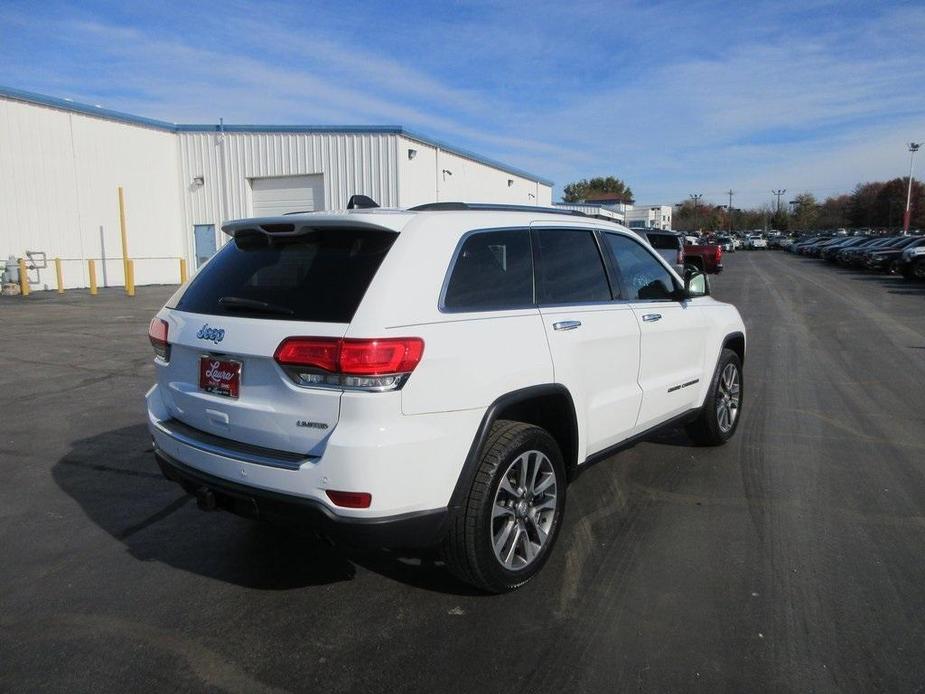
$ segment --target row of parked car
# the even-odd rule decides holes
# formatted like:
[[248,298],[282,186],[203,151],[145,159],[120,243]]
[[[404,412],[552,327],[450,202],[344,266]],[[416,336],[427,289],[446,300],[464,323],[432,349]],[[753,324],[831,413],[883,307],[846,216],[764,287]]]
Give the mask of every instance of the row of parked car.
[[779,248],[779,240],[783,237],[778,233],[766,233],[753,232],[745,233],[734,232],[714,234],[708,237],[710,242],[721,246],[724,252],[734,253],[738,250],[766,250],[772,248]]
[[788,249],[796,254],[817,258],[843,266],[899,275],[912,279],[925,280],[925,235],[905,235],[814,236],[795,240]]

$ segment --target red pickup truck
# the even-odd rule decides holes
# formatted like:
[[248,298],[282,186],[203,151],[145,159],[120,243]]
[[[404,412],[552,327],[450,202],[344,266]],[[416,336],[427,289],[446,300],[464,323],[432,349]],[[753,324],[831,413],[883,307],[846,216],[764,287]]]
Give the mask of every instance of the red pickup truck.
[[686,266],[691,265],[708,274],[716,274],[721,272],[723,268],[723,252],[722,247],[716,244],[695,244],[685,243],[684,248],[684,261]]
[[685,242],[685,238],[677,232],[653,229],[643,231],[651,246],[683,275],[685,269],[691,267],[708,274],[715,274],[721,272],[723,268],[722,259],[723,252],[721,246],[714,244],[690,244]]

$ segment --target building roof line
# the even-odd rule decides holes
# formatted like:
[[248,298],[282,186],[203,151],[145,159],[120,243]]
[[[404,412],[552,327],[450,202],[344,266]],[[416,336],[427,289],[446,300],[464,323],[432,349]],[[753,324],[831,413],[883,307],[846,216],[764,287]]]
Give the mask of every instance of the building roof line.
[[97,106],[74,101],[70,99],[50,96],[4,86],[0,86],[0,96],[14,100],[41,105],[115,121],[158,129],[173,132],[177,131],[177,124],[165,121],[138,116]]
[[49,107],[113,121],[176,133],[217,132],[222,129],[229,133],[309,133],[332,134],[396,134],[508,173],[551,187],[553,182],[526,171],[483,156],[397,125],[276,125],[242,124],[182,124],[139,116],[97,106],[0,85],[0,97]]

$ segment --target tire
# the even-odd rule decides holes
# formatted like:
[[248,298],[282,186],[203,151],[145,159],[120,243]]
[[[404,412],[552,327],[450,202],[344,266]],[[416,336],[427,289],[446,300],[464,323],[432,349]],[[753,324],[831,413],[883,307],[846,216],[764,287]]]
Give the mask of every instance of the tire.
[[[708,393],[696,420],[686,426],[688,434],[695,443],[706,446],[717,446],[726,443],[733,435],[740,421],[744,392],[744,383],[741,360],[735,352],[724,347],[709,387]],[[728,375],[731,369],[735,376],[736,389],[730,389]],[[730,415],[728,420],[723,413],[724,409]]]
[[901,274],[902,264],[900,260],[893,260],[890,264],[888,268],[888,274],[895,275]]
[[[476,474],[463,507],[451,517],[443,552],[447,568],[459,579],[487,592],[500,593],[511,591],[523,585],[539,572],[548,558],[557,537],[564,510],[567,480],[565,466],[557,443],[544,429],[520,422],[500,420],[494,423],[481,454]],[[541,490],[535,497],[530,494],[520,495],[524,487]],[[526,486],[520,474],[521,469],[527,473]],[[501,553],[495,551],[496,540],[500,543]],[[538,468],[543,475],[541,479],[533,470]]]
[[920,280],[925,280],[925,258],[917,258],[912,264],[910,273],[913,279]]

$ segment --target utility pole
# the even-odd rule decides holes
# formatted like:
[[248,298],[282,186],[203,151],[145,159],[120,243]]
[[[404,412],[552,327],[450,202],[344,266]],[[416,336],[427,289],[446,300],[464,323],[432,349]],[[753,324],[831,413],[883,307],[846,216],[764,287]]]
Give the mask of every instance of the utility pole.
[[786,193],[786,189],[780,189],[775,191],[773,190],[770,192],[777,197],[777,214],[780,215],[781,197]]
[[913,176],[913,166],[915,153],[919,150],[921,143],[910,142],[908,145],[908,150],[910,153],[910,165],[906,205],[903,220],[903,234],[907,235],[909,230],[911,214],[911,196]]
[[699,221],[698,207],[699,203],[703,196],[703,194],[700,193],[696,194],[691,194],[688,196],[692,199],[694,206],[694,214],[695,220]]
[[727,193],[729,197],[729,204],[727,210],[729,218],[729,231],[731,235],[733,229],[732,216],[733,212],[732,201],[734,192],[731,188]]

